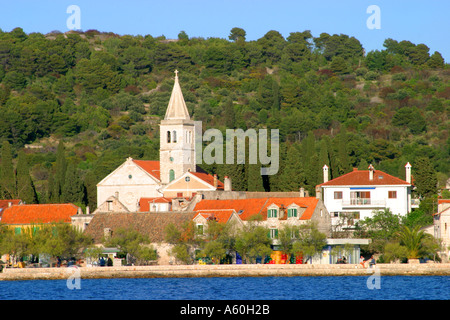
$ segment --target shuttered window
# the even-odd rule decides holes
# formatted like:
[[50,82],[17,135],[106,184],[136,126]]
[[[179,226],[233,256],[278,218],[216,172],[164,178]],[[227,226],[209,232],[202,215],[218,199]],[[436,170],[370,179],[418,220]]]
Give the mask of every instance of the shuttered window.
[[277,216],[277,209],[268,209],[268,213],[267,217],[270,218],[276,218]]
[[297,208],[290,208],[292,209],[288,209],[288,217],[296,217],[298,216],[298,212]]

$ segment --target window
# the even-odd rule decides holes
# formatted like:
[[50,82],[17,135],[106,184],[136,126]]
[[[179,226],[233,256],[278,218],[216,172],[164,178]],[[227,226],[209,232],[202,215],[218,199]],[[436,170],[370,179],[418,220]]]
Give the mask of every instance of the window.
[[269,235],[271,239],[277,239],[278,237],[278,229],[270,229],[269,231]]
[[16,235],[22,234],[21,233],[21,227],[16,227],[14,230]]
[[171,141],[171,132],[169,131],[167,131],[167,143],[170,143]]
[[197,234],[199,235],[203,235],[203,231],[204,227],[203,224],[198,224],[197,227]]
[[342,199],[343,197],[343,195],[342,191],[335,191],[334,194],[334,199]]
[[289,209],[288,210],[288,217],[296,217],[298,216],[298,212],[297,208],[291,208]]
[[267,217],[270,218],[277,218],[277,209],[268,209],[267,213]]
[[388,191],[388,198],[391,199],[396,199],[397,197],[397,191]]
[[177,141],[177,135],[176,131],[173,131],[173,135],[172,140],[175,144]]
[[173,181],[175,178],[175,173],[173,169],[172,168],[169,172],[169,182]]
[[352,205],[370,204],[370,191],[352,191],[354,192],[350,192],[350,201]]

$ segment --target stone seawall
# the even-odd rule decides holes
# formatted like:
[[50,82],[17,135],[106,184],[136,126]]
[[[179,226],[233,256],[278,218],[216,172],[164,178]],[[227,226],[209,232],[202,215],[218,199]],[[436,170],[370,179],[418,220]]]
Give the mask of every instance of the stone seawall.
[[66,279],[79,275],[80,279],[109,278],[145,278],[168,277],[252,277],[275,276],[367,276],[373,274],[376,270],[381,276],[396,275],[450,275],[450,263],[428,263],[426,264],[378,264],[373,268],[363,268],[358,265],[351,264],[343,265],[325,265],[269,264],[263,265],[259,264],[227,265],[176,265],[101,267],[55,268],[6,268],[0,275],[0,280]]

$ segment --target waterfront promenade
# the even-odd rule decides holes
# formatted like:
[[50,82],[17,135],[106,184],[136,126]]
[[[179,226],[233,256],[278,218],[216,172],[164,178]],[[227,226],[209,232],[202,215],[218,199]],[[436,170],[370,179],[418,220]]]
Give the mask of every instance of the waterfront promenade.
[[450,275],[450,263],[425,263],[421,264],[378,264],[372,268],[363,268],[359,265],[351,264],[316,265],[300,264],[252,264],[210,265],[164,265],[142,266],[98,267],[24,268],[6,268],[0,275],[0,280],[67,279],[72,276],[78,276],[83,279],[108,278],[145,278],[168,277],[252,277],[275,276],[367,276],[379,272],[381,276],[398,275],[427,275],[446,276]]

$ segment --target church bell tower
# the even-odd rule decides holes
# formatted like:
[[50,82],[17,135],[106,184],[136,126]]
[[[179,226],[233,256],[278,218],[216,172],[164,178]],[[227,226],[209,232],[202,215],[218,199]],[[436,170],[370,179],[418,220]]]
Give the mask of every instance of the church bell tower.
[[160,124],[160,179],[162,184],[166,185],[183,174],[188,171],[196,172],[195,136],[195,121],[191,120],[189,114],[181,89],[178,77],[178,71],[175,69],[175,81],[164,119]]

